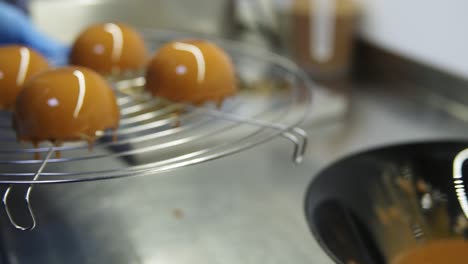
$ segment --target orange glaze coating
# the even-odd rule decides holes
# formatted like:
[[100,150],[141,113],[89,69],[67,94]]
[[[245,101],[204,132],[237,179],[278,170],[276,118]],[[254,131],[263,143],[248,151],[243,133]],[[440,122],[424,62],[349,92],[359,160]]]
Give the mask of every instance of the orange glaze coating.
[[155,96],[162,97],[175,102],[183,102],[197,104],[201,104],[207,101],[221,101],[226,97],[234,95],[237,91],[234,67],[229,57],[222,49],[207,41],[201,40],[188,40],[184,41],[177,41],[166,44],[159,49],[150,62],[147,69],[146,78],[146,89]]
[[42,73],[26,83],[17,98],[12,126],[16,129],[18,140],[31,141],[36,144],[41,141],[48,140],[56,142],[79,140],[87,140],[91,143],[96,137],[96,132],[108,129],[114,129],[118,128],[120,115],[115,96],[111,88],[101,76],[93,71],[83,67],[67,67]]
[[11,45],[13,46],[6,46],[0,47],[0,110],[11,110],[14,106],[17,95],[20,91],[22,89],[23,83],[35,75],[48,69],[49,67],[47,60],[38,53],[29,48],[21,46]]
[[73,45],[70,55],[70,64],[87,67],[92,69],[104,75],[116,74],[141,70],[146,66],[148,55],[144,41],[140,34],[130,27],[124,24],[118,23],[106,23],[102,24],[93,25],[87,28],[78,36]]

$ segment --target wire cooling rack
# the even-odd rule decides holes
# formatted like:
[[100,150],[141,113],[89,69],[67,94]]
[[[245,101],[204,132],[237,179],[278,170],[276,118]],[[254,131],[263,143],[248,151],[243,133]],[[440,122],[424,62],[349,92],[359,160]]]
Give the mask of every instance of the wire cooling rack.
[[[254,49],[232,42],[215,40],[230,54],[236,67],[240,88],[238,95],[226,99],[221,107],[209,103],[200,107],[176,103],[171,103],[159,98],[153,98],[144,91],[145,78],[141,77],[134,77],[112,82],[117,95],[121,114],[120,128],[116,131],[117,140],[113,140],[113,132],[107,131],[90,147],[87,142],[72,142],[58,147],[46,142],[35,148],[29,144],[16,142],[15,133],[11,126],[11,112],[0,112],[0,184],[8,186],[3,196],[3,206],[12,225],[19,230],[32,230],[36,225],[36,220],[31,207],[30,196],[33,186],[37,184],[53,184],[92,181],[137,176],[155,175],[159,173],[208,161],[236,153],[256,146],[279,136],[287,139],[293,143],[291,150],[293,162],[300,163],[307,148],[307,134],[297,126],[306,114],[311,102],[311,85],[304,73],[287,59],[269,52]],[[28,226],[17,223],[9,205],[9,196],[13,188],[19,185],[27,186],[24,197],[31,222]],[[177,33],[148,31],[143,33],[152,49],[172,39],[181,37]]]

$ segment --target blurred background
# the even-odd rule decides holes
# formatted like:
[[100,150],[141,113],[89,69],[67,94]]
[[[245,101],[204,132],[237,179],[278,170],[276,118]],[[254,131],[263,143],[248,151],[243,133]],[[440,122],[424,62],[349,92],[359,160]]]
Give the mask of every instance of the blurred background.
[[[240,41],[271,50],[290,57],[309,73],[314,80],[340,89],[349,88],[350,80],[357,80],[377,78],[401,82],[409,82],[413,91],[419,89],[435,91],[437,95],[420,95],[437,107],[444,107],[434,98],[439,95],[459,102],[468,71],[467,55],[462,52],[468,41],[462,32],[465,17],[462,11],[467,5],[461,0],[440,1],[436,0],[411,2],[375,0],[251,0],[201,0],[197,1],[137,0],[131,2],[116,0],[69,0],[65,1],[47,0],[32,0],[30,7],[31,15],[40,28],[61,40],[71,43],[84,26],[102,21],[123,21],[137,27],[193,32]],[[465,115],[447,107],[443,110],[459,116]]]

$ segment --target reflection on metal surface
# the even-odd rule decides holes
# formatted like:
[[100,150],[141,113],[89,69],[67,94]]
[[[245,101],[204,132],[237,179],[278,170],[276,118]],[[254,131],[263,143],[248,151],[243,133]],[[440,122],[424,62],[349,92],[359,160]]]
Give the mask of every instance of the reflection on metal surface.
[[463,211],[466,218],[468,218],[468,201],[467,194],[465,190],[465,185],[463,179],[463,172],[462,170],[464,162],[468,159],[468,149],[465,149],[456,155],[453,162],[453,174],[454,184],[455,190],[457,194],[458,201]]

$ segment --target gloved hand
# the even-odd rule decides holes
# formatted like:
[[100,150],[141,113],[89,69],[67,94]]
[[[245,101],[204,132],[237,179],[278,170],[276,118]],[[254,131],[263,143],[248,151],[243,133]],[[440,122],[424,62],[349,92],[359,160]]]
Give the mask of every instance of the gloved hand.
[[69,47],[49,37],[37,29],[26,15],[16,7],[6,3],[0,2],[0,46],[10,44],[21,44],[36,50],[49,59],[49,60],[53,65],[57,66],[66,64],[68,60]]

